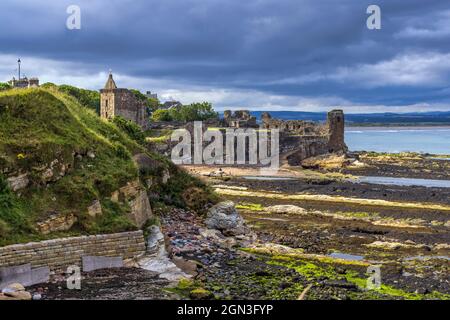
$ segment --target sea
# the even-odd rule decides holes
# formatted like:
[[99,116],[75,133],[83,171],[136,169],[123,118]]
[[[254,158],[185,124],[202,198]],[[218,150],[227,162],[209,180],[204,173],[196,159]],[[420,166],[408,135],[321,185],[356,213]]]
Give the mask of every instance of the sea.
[[345,134],[346,143],[351,151],[369,151],[395,153],[402,152],[412,152],[427,153],[439,155],[450,155],[450,126],[436,127],[357,127],[350,126],[346,127]]

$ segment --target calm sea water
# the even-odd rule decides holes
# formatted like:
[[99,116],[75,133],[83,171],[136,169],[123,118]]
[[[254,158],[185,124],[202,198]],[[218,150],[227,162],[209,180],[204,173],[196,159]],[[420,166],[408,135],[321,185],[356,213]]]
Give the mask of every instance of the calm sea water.
[[347,145],[351,151],[362,151],[391,152],[391,153],[407,151],[450,155],[450,127],[347,127],[345,136]]

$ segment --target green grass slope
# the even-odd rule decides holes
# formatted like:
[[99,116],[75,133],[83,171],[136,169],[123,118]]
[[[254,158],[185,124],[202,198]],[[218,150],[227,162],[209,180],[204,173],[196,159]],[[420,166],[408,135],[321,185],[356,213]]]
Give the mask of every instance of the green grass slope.
[[[137,229],[127,218],[125,214],[130,208],[125,204],[111,202],[111,194],[131,181],[139,178],[143,181],[152,177],[157,181],[164,170],[170,171],[172,177],[166,185],[155,184],[151,187],[157,198],[171,198],[174,203],[183,205],[182,196],[178,194],[173,194],[173,190],[185,190],[191,186],[202,186],[199,182],[178,169],[161,156],[150,153],[112,123],[100,119],[95,112],[84,107],[74,98],[53,88],[43,89],[8,90],[0,93],[0,245],[71,235],[116,232]],[[39,233],[35,227],[37,222],[42,221],[54,214],[74,214],[79,220],[70,230],[45,236]],[[12,192],[7,182],[6,178],[15,177],[26,174],[30,182],[26,188]],[[140,171],[131,157],[136,154],[145,154],[153,160],[152,168]],[[87,214],[87,209],[96,198],[101,201],[103,212],[101,216],[94,219]]]

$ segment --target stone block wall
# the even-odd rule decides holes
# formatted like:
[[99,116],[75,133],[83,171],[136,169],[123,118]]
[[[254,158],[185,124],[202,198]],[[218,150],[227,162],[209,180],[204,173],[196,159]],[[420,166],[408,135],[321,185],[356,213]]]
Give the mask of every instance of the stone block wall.
[[33,268],[47,266],[53,271],[64,271],[67,266],[74,265],[82,266],[82,256],[102,256],[111,257],[120,256],[125,260],[133,259],[145,253],[146,249],[144,236],[142,231],[135,231],[115,234],[99,235],[64,238],[38,242],[0,247],[0,267],[6,267],[27,264],[31,264]]
[[144,130],[148,128],[148,117],[145,102],[140,100],[130,91],[126,89],[101,89],[101,94],[100,117],[108,119],[119,116],[132,121],[141,126]]

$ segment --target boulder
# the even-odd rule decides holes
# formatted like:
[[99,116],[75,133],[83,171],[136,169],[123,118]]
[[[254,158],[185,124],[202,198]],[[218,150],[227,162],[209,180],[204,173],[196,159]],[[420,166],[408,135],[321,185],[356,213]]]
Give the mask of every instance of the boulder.
[[111,201],[118,203],[121,202],[127,202],[132,210],[126,216],[132,221],[140,228],[144,225],[147,220],[153,217],[153,213],[146,190],[141,184],[139,180],[133,180],[135,181],[128,182],[127,185],[112,193],[111,197]]
[[93,218],[95,218],[102,215],[102,209],[101,204],[99,200],[95,200],[88,208],[88,214]]
[[25,290],[24,286],[19,283],[14,283],[9,285],[3,289],[0,296],[0,300],[31,300],[32,298],[31,294]]
[[147,230],[148,231],[147,244],[147,253],[149,254],[153,254],[158,253],[162,245],[163,247],[165,242],[164,240],[164,236],[161,231],[159,227],[156,225],[152,225],[154,226],[150,226]]
[[11,189],[15,192],[19,190],[23,189],[27,187],[30,181],[28,177],[28,174],[22,174],[20,175],[15,177],[11,177],[7,179],[9,185]]
[[274,206],[270,206],[266,208],[266,211],[271,213],[284,214],[295,214],[304,215],[308,213],[305,209],[298,206],[292,205],[276,205]]
[[5,296],[13,299],[14,300],[31,300],[32,298],[31,294],[29,292],[25,291],[17,291],[19,292],[6,293],[4,294]]
[[249,231],[245,224],[245,221],[235,208],[235,204],[231,201],[226,201],[218,204],[209,209],[205,223],[210,229],[220,230],[224,235],[229,236],[233,236],[245,234]]
[[198,264],[193,261],[184,259],[185,258],[175,256],[172,258],[172,262],[180,269],[185,273],[195,277],[196,276],[198,275],[197,269],[197,265]]
[[140,190],[137,195],[136,198],[130,201],[129,204],[131,208],[131,212],[127,216],[140,228],[151,218],[153,217],[152,209],[149,200],[148,196],[145,190]]
[[11,284],[2,289],[2,293],[8,295],[10,293],[14,292],[25,291],[25,287],[22,284],[18,283],[14,283],[12,284]]
[[161,180],[162,184],[167,184],[167,183],[170,179],[171,178],[170,173],[167,169],[164,169],[162,175]]

